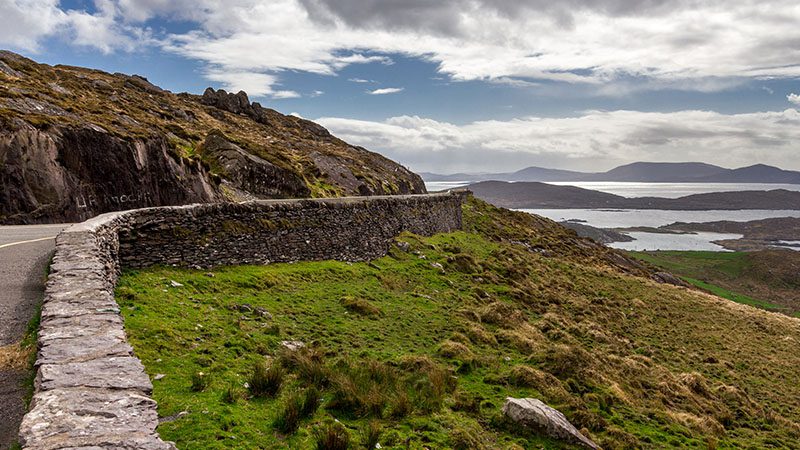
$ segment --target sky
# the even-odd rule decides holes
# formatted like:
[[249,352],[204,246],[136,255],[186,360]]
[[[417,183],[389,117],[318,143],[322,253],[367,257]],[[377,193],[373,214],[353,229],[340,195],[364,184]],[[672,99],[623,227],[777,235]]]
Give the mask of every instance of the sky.
[[244,92],[267,107],[316,121],[350,143],[377,151],[415,170],[438,173],[511,171],[530,166],[596,171],[635,161],[700,161],[733,168],[759,163],[800,170],[800,1],[791,0],[260,0],[0,0],[0,46],[44,63],[77,65],[144,76],[158,85],[175,92],[201,93],[208,86]]

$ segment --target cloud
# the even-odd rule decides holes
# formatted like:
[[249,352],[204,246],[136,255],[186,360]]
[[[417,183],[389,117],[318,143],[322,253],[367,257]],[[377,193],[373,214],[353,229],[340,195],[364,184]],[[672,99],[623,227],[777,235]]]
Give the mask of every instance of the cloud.
[[78,10],[62,10],[58,0],[1,0],[0,5],[0,45],[34,52],[39,51],[42,40],[54,36],[59,36],[73,45],[97,49],[104,53],[110,53],[117,50],[131,51],[154,42],[149,29],[129,25],[121,21],[116,4],[111,0],[95,0],[95,13]]
[[765,163],[784,166],[793,161],[791,169],[800,169],[800,162],[796,157],[796,144],[800,139],[800,113],[794,108],[779,112],[761,112],[745,114],[724,114],[708,111],[682,111],[666,113],[630,111],[588,111],[579,116],[564,118],[528,117],[504,121],[480,121],[459,125],[416,116],[398,116],[380,122],[328,117],[316,120],[347,142],[378,151],[419,171],[457,172],[462,171],[495,171],[516,170],[529,165],[588,170],[601,170],[632,161],[703,161],[727,166]]
[[393,54],[433,62],[441,75],[455,81],[478,80],[503,83],[534,90],[540,82],[593,86],[603,95],[625,95],[637,90],[670,89],[709,91],[728,89],[749,80],[798,77],[797,43],[800,39],[800,11],[795,0],[651,0],[636,2],[625,0],[519,0],[416,0],[412,2],[365,0],[95,0],[95,12],[65,9],[57,0],[0,0],[0,44],[34,51],[46,37],[62,36],[73,44],[92,47],[105,52],[135,49],[155,42],[147,25],[154,19],[177,20],[191,29],[159,38],[158,44],[165,50],[202,62],[209,68],[237,77],[242,73],[257,73],[279,77],[285,70],[332,75],[353,64],[391,64]]
[[[800,65],[794,57],[800,33],[800,12],[794,0],[674,0],[631,2],[624,0],[530,0],[511,3],[503,0],[421,0],[410,3],[373,0],[275,0],[268,2],[238,0],[219,7],[205,6],[201,29],[172,37],[166,48],[184,56],[239,70],[280,72],[288,69],[330,75],[363,57],[369,63],[382,56],[396,54],[419,58],[435,63],[440,73],[454,80],[475,80],[496,81],[528,88],[541,81],[594,85],[612,95],[628,94],[633,89],[676,89],[706,91],[724,90],[750,79],[800,77]],[[612,88],[620,81],[637,80],[624,89]]]
[[789,102],[794,104],[800,106],[800,95],[793,93],[791,93],[787,95],[787,99]]
[[401,92],[405,89],[401,87],[402,88],[382,88],[369,91],[367,91],[368,94],[373,95],[384,95],[397,93]]
[[281,99],[296,98],[301,96],[299,93],[287,90],[275,90],[274,86],[278,84],[276,76],[268,74],[249,72],[231,72],[218,68],[208,70],[205,74],[205,78],[222,83],[222,87],[227,90],[232,92],[245,91],[249,96],[256,97],[268,96],[277,99]]
[[358,78],[349,78],[348,81],[355,83],[370,83],[374,81]]

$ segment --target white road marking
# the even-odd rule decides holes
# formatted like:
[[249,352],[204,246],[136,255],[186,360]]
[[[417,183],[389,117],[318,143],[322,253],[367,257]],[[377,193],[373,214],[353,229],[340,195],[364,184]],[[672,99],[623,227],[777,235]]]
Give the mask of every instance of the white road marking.
[[12,246],[24,244],[37,242],[52,239],[53,239],[57,236],[48,236],[50,237],[45,237],[36,239],[21,241],[4,244],[0,245],[0,249]]

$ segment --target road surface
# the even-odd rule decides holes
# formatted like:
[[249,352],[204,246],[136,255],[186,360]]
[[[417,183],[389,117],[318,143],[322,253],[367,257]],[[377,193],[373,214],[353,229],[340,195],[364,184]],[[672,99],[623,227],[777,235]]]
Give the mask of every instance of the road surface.
[[[23,337],[28,323],[33,316],[37,305],[40,301],[43,293],[46,267],[54,247],[54,237],[67,225],[58,224],[50,225],[0,226],[0,348],[20,341]],[[25,370],[0,367],[0,449],[5,450],[16,441],[19,424],[25,412],[24,400],[25,390],[22,384],[27,375]]]

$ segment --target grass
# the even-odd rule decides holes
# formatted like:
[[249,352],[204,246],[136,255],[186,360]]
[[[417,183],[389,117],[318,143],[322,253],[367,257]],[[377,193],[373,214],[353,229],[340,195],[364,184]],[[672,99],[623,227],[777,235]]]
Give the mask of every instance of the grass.
[[684,251],[660,251],[658,252],[629,252],[638,258],[677,273],[693,273],[697,274],[708,271],[714,271],[729,277],[736,277],[741,275],[748,267],[747,253],[743,252]]
[[800,256],[790,251],[767,250],[755,252],[668,251],[646,252],[629,252],[632,256],[676,274],[685,281],[712,294],[740,303],[793,316],[800,312],[800,304],[797,300],[797,291],[800,286],[796,276],[796,269]]
[[[795,343],[800,341],[800,326],[796,320],[766,313],[692,291],[625,274],[607,260],[607,249],[574,248],[572,235],[542,219],[502,211],[473,200],[464,208],[465,231],[424,238],[405,233],[386,257],[365,264],[330,261],[217,268],[211,278],[205,272],[164,267],[123,273],[117,291],[130,341],[150,374],[167,374],[153,385],[161,416],[188,411],[181,419],[159,425],[159,434],[183,448],[320,448],[318,442],[348,441],[353,448],[369,445],[377,438],[383,448],[561,448],[559,443],[507,424],[499,412],[506,397],[535,397],[562,411],[570,421],[605,448],[727,447],[793,447],[800,438],[800,387],[796,383],[800,362]],[[224,401],[232,385],[244,393],[258,364],[280,365],[286,371],[274,395],[243,395],[234,402]],[[381,314],[363,314],[349,307],[346,298],[358,299],[379,310]],[[202,391],[192,391],[191,377],[198,372],[209,373],[210,385]],[[320,393],[318,409],[304,409],[302,399],[311,388]],[[268,309],[271,319],[238,310],[243,303]],[[299,339],[307,347],[290,353],[281,342]],[[184,286],[169,287],[170,279]]]
[[779,308],[779,306],[769,302],[758,300],[745,295],[738,294],[721,287],[703,281],[688,277],[681,277],[686,281],[717,296],[731,300],[735,302],[752,306],[768,310],[775,310]]

